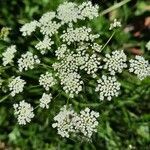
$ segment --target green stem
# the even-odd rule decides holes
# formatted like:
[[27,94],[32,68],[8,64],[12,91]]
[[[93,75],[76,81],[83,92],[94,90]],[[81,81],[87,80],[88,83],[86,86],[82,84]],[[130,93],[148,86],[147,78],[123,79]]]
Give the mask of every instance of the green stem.
[[11,94],[4,96],[1,100],[0,98],[0,103],[1,103],[7,99],[10,95]]
[[115,33],[114,31],[108,40],[102,48],[101,51],[104,49],[113,37]]
[[124,0],[116,4],[101,12],[100,13],[101,16],[106,14],[122,6],[130,1],[131,0]]

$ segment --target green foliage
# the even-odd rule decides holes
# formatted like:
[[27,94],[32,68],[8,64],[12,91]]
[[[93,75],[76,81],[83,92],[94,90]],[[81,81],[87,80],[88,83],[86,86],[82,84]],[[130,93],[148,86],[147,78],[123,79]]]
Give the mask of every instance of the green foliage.
[[[90,88],[88,89],[90,94],[84,97],[80,96],[80,100],[74,99],[72,103],[77,111],[81,108],[88,106],[101,113],[100,114],[98,132],[93,136],[93,140],[91,142],[87,142],[79,140],[75,141],[72,139],[67,139],[61,138],[51,126],[53,118],[59,110],[59,108],[67,102],[56,93],[57,87],[52,93],[55,97],[50,106],[50,109],[46,110],[36,109],[36,116],[31,123],[26,126],[19,126],[14,118],[12,106],[14,99],[8,96],[4,96],[1,92],[0,99],[0,141],[5,142],[7,146],[13,149],[19,148],[22,150],[71,150],[97,150],[104,149],[113,150],[128,150],[132,149],[143,150],[148,150],[150,147],[150,127],[149,129],[150,121],[150,107],[149,103],[150,95],[150,78],[140,81],[134,76],[125,72],[120,76],[122,87],[122,95],[110,102],[100,102],[98,101]],[[50,10],[54,10],[58,5],[65,0],[54,0],[56,1],[48,0],[4,0],[0,2],[0,27],[7,27],[12,29],[9,34],[6,40],[7,42],[0,40],[0,55],[7,46],[14,42],[19,45],[24,45],[24,47],[20,47],[22,51],[26,48],[26,42],[21,38],[19,38],[19,29],[21,25],[33,19],[37,19],[44,13]],[[130,32],[126,33],[120,30],[118,35],[113,37],[107,48],[108,52],[111,48],[118,49],[125,49],[129,56],[133,57],[134,54],[130,52],[130,48],[129,45],[134,46],[140,45],[140,49],[149,60],[150,56],[144,47],[146,42],[144,38],[139,42]],[[133,10],[129,4],[124,4],[124,6],[115,10],[115,16],[121,18],[124,27],[126,27],[130,19],[147,11],[145,8],[148,3],[143,0],[138,0],[138,1]],[[104,43],[109,38],[111,33],[106,32],[109,27],[110,22],[106,16],[100,16],[99,18],[94,20],[91,24],[96,31],[101,34],[101,39]],[[39,97],[35,97],[33,93],[41,93],[42,91],[40,87],[31,85],[27,87],[30,91],[26,96],[30,95],[31,98],[38,99]],[[13,75],[13,71],[8,68],[2,68],[0,65],[0,76],[3,71],[3,78],[7,79],[8,75],[9,74]],[[33,84],[36,80],[36,76],[41,71],[37,72],[34,75],[29,72],[23,75],[28,79],[33,78]],[[114,2],[109,2],[108,6],[114,5]],[[23,98],[18,96],[16,99],[17,101]],[[100,6],[102,11],[106,6]],[[7,94],[8,93],[7,89],[3,89]],[[76,0],[76,2],[81,3],[82,1]],[[5,79],[4,84],[8,83]],[[45,61],[48,61],[45,57]],[[32,45],[29,40],[28,42]]]

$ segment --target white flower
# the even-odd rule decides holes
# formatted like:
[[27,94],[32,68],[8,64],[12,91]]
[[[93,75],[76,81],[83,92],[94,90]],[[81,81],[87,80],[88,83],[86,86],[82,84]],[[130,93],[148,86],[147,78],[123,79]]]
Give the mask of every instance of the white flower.
[[75,132],[74,127],[74,123],[73,125],[72,119],[75,115],[76,117],[76,114],[73,109],[69,106],[68,109],[66,105],[64,105],[60,110],[60,112],[54,117],[54,121],[56,121],[56,123],[53,123],[52,126],[53,128],[57,128],[58,134],[62,136],[62,137],[66,137],[69,138],[70,134],[70,133]]
[[71,73],[61,74],[61,76],[59,76],[61,79],[61,85],[63,85],[63,89],[64,89],[66,93],[68,93],[71,98],[73,98],[75,94],[78,94],[81,90],[82,92],[82,89],[83,81],[81,81],[81,77],[78,73],[75,72]]
[[146,44],[146,47],[149,51],[150,49],[150,41]]
[[90,19],[93,19],[94,17],[98,17],[99,14],[98,13],[99,8],[98,5],[93,6],[91,2],[90,1],[88,2],[83,2],[80,6],[79,4],[79,9],[81,14],[80,14],[85,20],[86,17]]
[[55,56],[56,55],[58,60],[60,60],[60,59],[65,57],[67,53],[68,54],[70,51],[65,44],[63,44],[59,47],[58,48],[55,52]]
[[35,20],[33,21],[32,21],[29,23],[24,24],[21,28],[20,31],[21,31],[23,36],[27,36],[31,35],[32,31],[33,33],[39,25],[39,22]]
[[54,79],[52,73],[46,72],[45,74],[41,74],[41,75],[39,79],[39,84],[43,86],[47,92],[50,88],[50,87],[54,86],[56,83],[56,79]]
[[115,75],[116,72],[122,73],[121,72],[124,70],[122,69],[127,67],[126,60],[127,62],[127,57],[123,51],[124,50],[119,51],[115,50],[117,51],[113,51],[112,54],[113,55],[107,54],[104,56],[107,57],[102,60],[105,62],[104,69],[108,69],[108,71],[109,71],[111,75]]
[[75,42],[90,41],[88,40],[95,41],[93,40],[99,37],[99,35],[97,34],[95,35],[91,34],[91,30],[92,32],[91,28],[88,28],[84,26],[82,27],[77,28],[73,29],[71,26],[71,28],[67,28],[67,31],[63,31],[65,32],[59,37],[62,38],[63,42],[67,42],[68,45],[70,45],[70,44]]
[[47,50],[51,49],[51,45],[55,44],[54,43],[54,42],[50,40],[52,39],[47,36],[45,36],[42,42],[41,40],[35,47],[39,50],[41,50],[41,54],[45,54]]
[[80,114],[77,114],[72,108],[70,104],[68,107],[65,104],[60,110],[60,112],[54,117],[54,121],[57,121],[51,125],[53,128],[57,128],[58,134],[59,134],[63,137],[67,137],[68,138],[70,137],[72,133],[77,136],[82,133],[83,135],[89,139],[95,131],[96,133],[97,131],[96,127],[97,129],[98,123],[97,118],[99,117],[99,113],[94,111],[92,111],[88,108],[84,108],[86,109],[80,111]]
[[22,72],[23,70],[24,68],[24,70],[33,69],[35,64],[39,64],[40,62],[40,61],[37,56],[38,55],[33,55],[32,53],[28,51],[28,53],[27,51],[24,55],[23,53],[21,57],[18,61],[19,71]]
[[121,27],[121,22],[119,21],[116,20],[118,19],[114,19],[113,23],[110,24],[110,26],[109,30],[111,30],[118,27]]
[[98,43],[93,43],[93,45],[91,45],[92,49],[96,52],[101,52],[102,48],[102,45],[96,44]]
[[137,75],[137,77],[141,80],[142,80],[148,76],[150,76],[150,63],[149,65],[148,60],[146,60],[141,56],[135,56],[135,59],[132,59],[128,62],[130,62],[130,66],[129,71],[132,72]]
[[45,22],[41,22],[40,25],[40,31],[43,35],[47,35],[51,37],[53,34],[58,33],[58,29],[60,28],[61,24],[56,22],[57,21],[47,21],[49,22],[43,21]]
[[78,66],[76,60],[76,54],[75,54],[72,52],[69,53],[69,50],[66,51],[68,51],[68,55],[67,53],[64,58],[60,61],[59,62],[55,62],[52,66],[53,66],[54,70],[57,70],[58,74],[63,74],[66,73],[64,74],[68,73],[76,71],[75,72],[78,70]]
[[13,62],[14,54],[17,52],[16,47],[15,45],[11,45],[13,46],[8,47],[5,52],[2,53],[3,59],[2,57],[3,65],[3,66],[7,66],[6,65]]
[[80,67],[80,69],[84,69],[87,73],[88,74],[93,74],[91,75],[95,78],[96,77],[96,73],[99,68],[103,68],[100,66],[100,58],[95,55],[97,54],[92,54],[94,55],[91,55],[85,64]]
[[47,24],[51,21],[53,20],[51,19],[54,19],[56,14],[54,13],[56,12],[48,12],[44,14],[43,14],[41,18],[39,19],[39,23],[42,24]]
[[59,6],[57,10],[57,18],[60,19],[62,24],[67,23],[77,22],[77,19],[81,18],[80,17],[80,12],[78,8],[76,3],[68,2],[64,2],[63,4],[59,5]]
[[108,77],[104,75],[103,74],[102,78],[97,81],[98,82],[98,86],[96,87],[95,91],[99,91],[100,97],[99,96],[100,100],[104,100],[105,96],[109,102],[112,98],[112,97],[116,96],[116,98],[119,94],[120,86],[122,85],[115,79],[117,78],[113,76],[113,77],[110,76]]
[[98,123],[97,118],[99,117],[99,113],[94,111],[92,111],[88,108],[84,108],[86,109],[80,111],[80,115],[77,116],[77,114],[73,119],[73,123],[75,127],[76,132],[80,132],[79,133],[81,132],[85,137],[90,138],[91,138],[92,134],[95,132],[97,132],[97,129],[96,129],[98,125]]
[[24,85],[27,83],[22,79],[21,79],[19,75],[18,77],[14,78],[9,84],[8,86],[11,92],[10,94],[14,97],[15,95],[23,91]]
[[33,108],[31,105],[23,100],[23,102],[22,100],[19,104],[15,104],[13,105],[14,109],[14,114],[17,115],[17,119],[19,124],[22,125],[27,125],[25,124],[31,122],[31,119],[34,117]]
[[44,108],[48,109],[49,107],[49,103],[51,102],[52,96],[53,95],[49,94],[43,93],[42,98],[40,100],[40,107],[43,108]]

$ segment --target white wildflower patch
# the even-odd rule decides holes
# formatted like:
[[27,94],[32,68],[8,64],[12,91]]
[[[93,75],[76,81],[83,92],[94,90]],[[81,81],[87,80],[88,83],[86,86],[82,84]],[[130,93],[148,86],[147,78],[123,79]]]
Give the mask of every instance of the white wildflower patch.
[[73,118],[73,120],[76,132],[80,132],[86,137],[90,139],[94,132],[97,132],[97,127],[99,123],[98,124],[97,118],[99,117],[99,113],[94,111],[92,111],[88,108],[84,108],[86,109],[80,111],[80,115],[77,116]]
[[9,84],[8,86],[10,91],[12,92],[10,93],[12,97],[13,95],[13,97],[17,94],[23,92],[24,85],[27,83],[22,79],[21,78],[19,75],[18,77],[17,77],[13,79],[12,80]]
[[62,41],[67,43],[69,46],[71,43],[78,42],[89,41],[93,41],[98,38],[99,38],[99,35],[97,34],[95,35],[91,34],[91,30],[92,32],[91,28],[88,28],[84,26],[82,27],[77,28],[73,29],[71,26],[71,28],[67,28],[66,32],[65,30],[64,33],[59,37],[62,38]]
[[110,24],[110,26],[109,30],[113,30],[115,28],[121,27],[121,22],[116,19],[115,20],[114,18],[113,23]]
[[32,121],[30,120],[34,117],[33,108],[31,105],[31,104],[28,103],[23,100],[18,104],[15,104],[13,105],[14,109],[14,113],[17,117],[18,123],[21,125],[25,125],[30,122]]
[[50,50],[52,45],[55,44],[53,43],[55,42],[50,40],[52,39],[47,36],[45,36],[42,42],[41,40],[35,47],[39,50],[41,50],[41,54],[44,54],[48,51],[46,50]]
[[137,75],[137,77],[141,80],[142,80],[147,77],[150,76],[150,65],[147,59],[146,61],[142,56],[135,56],[135,59],[132,59],[128,62],[130,62],[130,65],[129,72],[132,72]]
[[56,14],[55,12],[51,11],[52,12],[48,12],[42,15],[42,16],[39,20],[39,22],[40,26],[48,24],[50,22],[55,18]]
[[100,100],[105,100],[103,99],[107,98],[105,99],[110,101],[113,97],[117,97],[119,94],[120,87],[121,85],[117,80],[115,76],[111,77],[111,76],[106,77],[108,76],[103,75],[102,78],[97,81],[98,83],[98,85],[95,90],[97,92],[99,92],[99,96]]
[[58,134],[62,136],[62,137],[66,137],[68,138],[70,137],[70,133],[71,133],[75,132],[74,125],[72,119],[73,117],[77,115],[71,107],[67,108],[66,104],[65,106],[63,106],[60,110],[60,111],[54,118],[55,123],[52,124],[53,129],[54,128],[57,128]]
[[24,24],[21,28],[20,31],[21,31],[23,36],[28,36],[32,34],[32,32],[34,32],[39,25],[38,21],[34,20],[35,21],[32,21],[29,23]]
[[86,18],[93,19],[94,17],[98,17],[99,14],[98,13],[99,8],[98,5],[93,6],[91,2],[90,1],[88,2],[83,2],[80,6],[79,4],[79,8],[82,18],[85,19]]
[[71,98],[73,98],[75,94],[78,94],[81,90],[82,92],[82,89],[83,81],[81,81],[81,77],[78,73],[74,72],[66,74],[61,74],[61,85],[63,85],[63,88],[66,93],[68,93]]
[[61,24],[68,23],[77,22],[77,19],[80,19],[80,12],[76,3],[70,2],[64,2],[63,4],[59,5],[59,6],[57,10],[57,18],[61,20]]
[[65,44],[63,44],[59,47],[58,48],[55,52],[55,54],[58,60],[59,60],[65,57],[70,51],[67,47],[67,45]]
[[49,107],[49,103],[51,102],[52,98],[51,92],[50,94],[43,93],[42,98],[40,100],[40,106],[41,108],[45,108],[48,109]]
[[2,53],[3,59],[2,57],[3,65],[3,66],[7,66],[5,65],[9,64],[13,62],[13,58],[14,58],[16,51],[17,53],[16,47],[17,46],[13,45],[9,47],[8,47],[5,52]]
[[89,57],[89,59],[85,64],[80,67],[80,68],[85,70],[87,73],[88,74],[92,74],[93,77],[96,77],[96,73],[99,68],[102,68],[102,66],[100,66],[100,57],[97,57],[96,54],[93,54],[93,55]]
[[45,74],[41,74],[41,75],[39,79],[39,84],[44,87],[45,90],[47,91],[53,86],[56,84],[56,78],[55,80],[52,74],[53,73],[46,72]]
[[112,54],[113,55],[107,54],[106,54],[104,59],[102,60],[105,62],[104,69],[108,69],[108,71],[109,71],[111,75],[115,75],[116,71],[117,72],[121,73],[125,67],[126,69],[127,67],[127,63],[126,65],[127,57],[123,51],[124,50],[119,51],[115,50],[117,51],[113,51]]
[[72,133],[75,134],[81,134],[85,137],[89,139],[90,139],[94,132],[97,132],[97,128],[98,124],[97,118],[99,117],[99,113],[94,111],[92,111],[88,108],[84,108],[86,109],[80,111],[80,114],[78,114],[74,111],[70,105],[69,105],[68,109],[67,107],[66,105],[61,108],[59,114],[54,117],[54,121],[57,121],[51,125],[53,128],[57,128],[58,134],[59,134],[63,137],[67,137],[68,138],[70,137]]
[[23,53],[21,57],[18,61],[18,65],[20,73],[21,72],[24,70],[25,70],[25,71],[29,69],[33,69],[35,64],[39,64],[40,62],[40,61],[37,56],[38,55],[33,55],[32,53],[28,51],[28,53],[27,51],[24,55]]

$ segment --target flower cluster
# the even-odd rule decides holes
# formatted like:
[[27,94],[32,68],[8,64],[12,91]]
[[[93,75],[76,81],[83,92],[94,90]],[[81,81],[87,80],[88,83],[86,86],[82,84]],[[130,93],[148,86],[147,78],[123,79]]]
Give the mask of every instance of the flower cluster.
[[32,33],[33,32],[34,32],[39,25],[38,21],[34,20],[35,21],[32,21],[29,23],[24,24],[21,28],[20,31],[21,31],[23,36],[31,35]]
[[51,40],[48,36],[45,36],[42,42],[41,40],[35,47],[39,50],[41,50],[41,54],[45,54],[47,50],[51,49],[51,45],[52,45],[55,43],[52,41]]
[[71,73],[70,73],[62,76],[61,79],[61,83],[63,86],[63,88],[66,93],[69,93],[69,96],[73,98],[75,93],[76,94],[77,94],[81,91],[82,91],[83,80],[82,82],[81,80],[81,76],[75,72]]
[[150,76],[150,65],[147,60],[146,60],[141,56],[136,56],[135,59],[132,59],[128,62],[130,62],[130,66],[129,71],[132,72],[137,75],[137,77],[141,80],[142,80],[148,76]]
[[39,64],[40,62],[40,61],[37,56],[38,55],[33,55],[32,53],[28,51],[28,53],[27,51],[24,55],[23,53],[21,57],[18,61],[18,65],[20,73],[21,72],[24,70],[33,69],[35,64]]
[[115,76],[111,77],[111,76],[106,77],[108,76],[103,75],[97,82],[98,82],[98,85],[95,90],[97,92],[99,92],[99,96],[100,100],[104,100],[105,96],[106,98],[106,99],[110,101],[112,98],[112,97],[117,96],[119,95],[120,85],[121,85],[117,80]]
[[118,19],[114,19],[113,23],[110,24],[110,26],[109,30],[111,30],[118,27],[121,27],[121,22],[119,21],[116,20]]
[[13,45],[9,47],[8,47],[5,52],[2,53],[3,59],[2,57],[3,63],[3,65],[6,66],[8,64],[13,62],[14,54],[17,52],[16,47],[17,46]]
[[21,125],[26,125],[27,121],[29,123],[34,116],[33,109],[33,107],[28,103],[23,100],[18,104],[15,104],[13,105],[14,109],[14,113],[17,117],[18,123]]
[[12,80],[9,84],[8,86],[11,92],[12,93],[10,93],[12,97],[13,95],[13,97],[17,94],[23,91],[24,86],[26,83],[23,79],[22,80],[20,76],[17,77],[13,79]]
[[108,54],[105,55],[106,58],[102,60],[105,62],[104,69],[108,69],[108,71],[109,71],[111,75],[115,75],[116,71],[117,72],[121,73],[123,70],[123,69],[127,67],[126,60],[127,62],[127,58],[124,52],[123,51],[124,50],[119,51],[114,51],[113,50],[112,55]]
[[46,72],[45,74],[41,74],[40,78],[39,79],[39,84],[44,87],[47,92],[50,88],[51,87],[55,85],[56,83],[56,81],[53,77],[52,73]]
[[50,103],[52,99],[52,95],[50,94],[43,93],[42,98],[40,100],[40,107],[42,108],[44,108],[48,109],[49,107],[49,103]]
[[60,39],[61,37],[63,42],[67,42],[68,45],[72,44],[70,43],[78,42],[89,41],[93,41],[98,38],[99,38],[99,35],[97,34],[93,35],[92,33],[91,35],[91,30],[92,32],[91,28],[88,28],[84,26],[82,27],[77,28],[73,29],[71,26],[71,28],[67,28],[67,31],[63,31],[65,32],[60,36]]
[[53,128],[57,128],[58,134],[59,134],[63,137],[65,137],[69,138],[72,133],[77,134],[81,133],[84,136],[88,138],[91,138],[92,134],[97,131],[98,122],[97,119],[99,117],[99,113],[95,112],[96,111],[92,111],[88,108],[84,108],[86,109],[80,111],[80,114],[77,114],[69,105],[69,108],[68,109],[66,105],[61,108],[59,113],[54,117],[54,121],[56,121],[56,123],[53,123],[52,126]]
[[98,16],[98,11],[99,7],[97,5],[93,6],[91,2],[84,2],[80,5],[79,6],[75,3],[70,2],[66,2],[60,5],[59,6],[57,10],[57,18],[61,20],[61,24],[68,23],[70,27],[71,25],[72,27],[72,22],[77,22],[78,19],[83,20],[87,19],[85,18],[93,19],[93,18]]
[[[49,91],[53,86],[53,91],[55,85],[61,85],[61,89],[65,92],[64,96],[72,98],[76,96],[84,97],[82,91],[85,86],[91,83],[90,79],[92,78],[92,83],[97,80],[97,85],[94,90],[99,93],[99,100],[106,100],[110,101],[113,97],[117,97],[119,94],[121,85],[117,80],[116,75],[123,72],[123,69],[127,68],[127,57],[123,50],[116,50],[104,56],[102,51],[108,43],[108,42],[102,46],[100,36],[99,34],[93,32],[90,24],[85,25],[86,22],[91,19],[98,16],[98,6],[93,6],[91,2],[83,2],[82,4],[78,5],[72,2],[64,2],[63,4],[59,5],[56,11],[51,11],[44,14],[40,19],[29,22],[22,26],[20,30],[23,36],[29,36],[34,32],[39,31],[38,36],[38,41],[35,46],[31,46],[33,52],[27,51],[18,59],[18,68],[20,75],[27,75],[29,78],[32,73],[31,70],[24,73],[21,72],[31,69],[36,69],[35,76],[39,75],[38,80],[32,83],[36,83],[39,81],[40,88],[44,88],[45,92],[40,97],[38,106],[48,109],[53,96]],[[59,113],[54,118],[55,123],[52,124],[53,128],[57,128],[58,133],[63,137],[69,138],[72,134],[82,135],[88,139],[92,137],[93,133],[97,131],[99,113],[86,108],[78,113],[74,111],[71,105],[67,106],[66,105],[61,108]],[[141,80],[150,75],[150,64],[141,56],[136,56],[135,59],[130,59],[130,65],[129,72],[132,72],[138,76]],[[31,105],[23,100],[18,104],[14,104],[15,113],[18,119],[18,123],[24,125],[29,122],[34,117],[33,108]],[[12,79],[8,86],[12,96],[22,92],[26,83],[20,76]],[[13,65],[14,54],[17,52],[15,45],[11,45],[2,55],[3,67],[9,64]],[[110,25],[110,30],[121,26],[121,23],[115,19]],[[18,72],[14,64],[13,72]],[[86,78],[88,83],[84,85],[84,82]],[[149,42],[146,46],[149,51]],[[36,70],[40,65],[41,69],[40,70]],[[78,20],[82,20],[81,23],[77,23]],[[109,73],[109,76],[103,75]],[[40,34],[42,37],[40,40]],[[38,56],[33,54],[39,54]],[[44,67],[50,65],[50,67]],[[46,69],[46,72],[42,71]],[[89,88],[85,88],[85,90]]]

